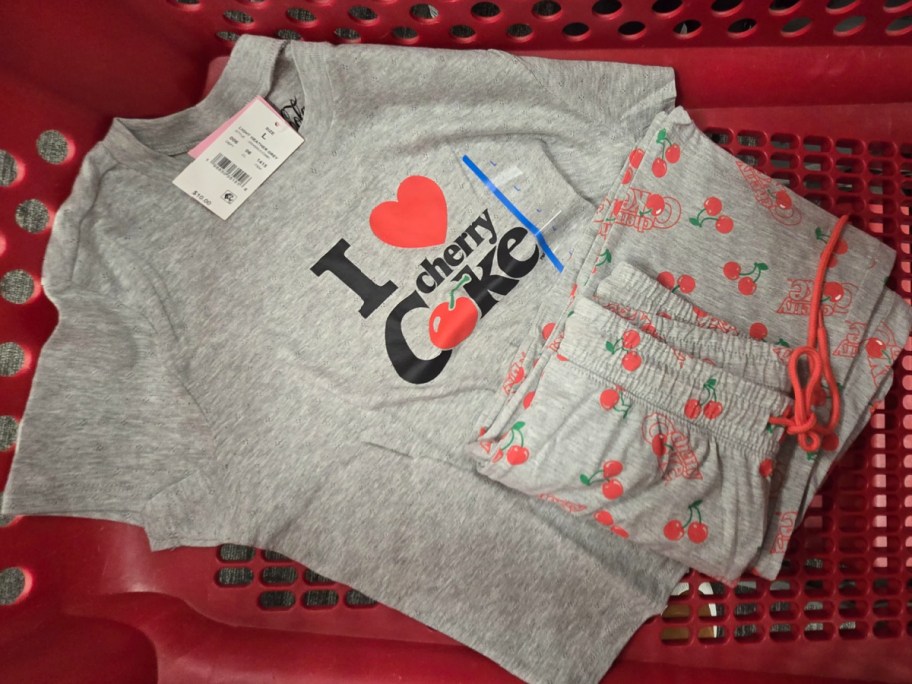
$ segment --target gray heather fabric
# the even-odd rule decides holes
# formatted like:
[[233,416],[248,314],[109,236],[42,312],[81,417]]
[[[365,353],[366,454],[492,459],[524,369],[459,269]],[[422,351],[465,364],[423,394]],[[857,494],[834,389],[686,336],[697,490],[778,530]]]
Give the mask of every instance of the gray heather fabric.
[[[768,416],[781,414],[792,402],[785,393],[762,384],[775,368],[781,378],[787,374],[769,345],[744,338],[729,338],[720,346],[716,332],[692,326],[683,334],[681,323],[657,326],[626,309],[619,314],[588,299],[575,299],[559,347],[546,351],[533,371],[533,378],[503,433],[490,434],[486,458],[476,463],[480,473],[525,493],[558,503],[563,509],[593,525],[601,525],[625,539],[676,560],[729,584],[740,578],[762,540],[772,472],[782,430],[767,430]],[[644,289],[621,263],[602,284],[641,300]],[[684,353],[674,342],[684,337],[695,355]]]
[[[544,308],[514,358],[519,382],[512,397],[491,403],[478,426],[495,435],[505,434],[532,378],[531,371],[545,346],[558,347],[574,298],[592,298],[599,284],[617,264],[626,262],[665,284],[687,302],[687,313],[702,326],[734,334],[750,334],[785,348],[805,344],[812,286],[819,258],[836,218],[797,196],[717,147],[696,128],[684,109],[677,108],[668,114],[660,114],[632,151],[626,169],[610,187],[598,211],[585,255],[573,254],[581,260],[579,282],[564,289],[560,302]],[[884,287],[896,255],[892,249],[861,231],[847,226],[837,259],[827,271],[828,291],[822,308],[832,351],[832,365],[841,390],[843,413],[837,431],[838,443],[826,445],[821,453],[806,454],[791,437],[782,444],[772,478],[771,498],[765,536],[753,562],[754,572],[771,579],[777,576],[788,540],[829,467],[847,448],[869,416],[871,405],[883,397],[892,379],[891,369],[912,328],[912,309]],[[483,439],[466,450],[477,461],[484,461],[487,444]],[[863,348],[872,337],[877,340],[876,358],[870,359]]]
[[[3,513],[79,514],[145,525],[153,547],[230,542],[259,545],[295,558],[475,648],[526,680],[545,682],[597,681],[641,622],[661,610],[684,567],[575,522],[552,507],[479,477],[462,451],[475,438],[480,411],[504,392],[503,376],[546,294],[577,280],[571,249],[580,237],[587,244],[595,203],[655,114],[672,107],[674,88],[671,69],[518,58],[503,53],[297,43],[242,35],[214,90],[196,107],[156,120],[116,120],[104,140],[87,154],[71,195],[56,214],[41,284],[61,316],[40,357],[3,506]],[[184,153],[258,94],[282,110],[303,106],[302,147],[225,223],[170,184],[191,159]],[[559,274],[526,230],[462,160],[465,154],[538,226],[566,268]],[[444,349],[469,330],[472,334],[452,351]]]

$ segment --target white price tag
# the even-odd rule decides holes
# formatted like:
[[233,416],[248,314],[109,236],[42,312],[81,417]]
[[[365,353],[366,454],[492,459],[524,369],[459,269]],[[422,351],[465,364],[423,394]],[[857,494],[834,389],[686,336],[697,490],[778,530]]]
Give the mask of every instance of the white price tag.
[[304,142],[301,137],[263,98],[257,97],[204,142],[205,147],[198,146],[192,151],[199,156],[172,181],[176,186],[222,219],[226,219]]

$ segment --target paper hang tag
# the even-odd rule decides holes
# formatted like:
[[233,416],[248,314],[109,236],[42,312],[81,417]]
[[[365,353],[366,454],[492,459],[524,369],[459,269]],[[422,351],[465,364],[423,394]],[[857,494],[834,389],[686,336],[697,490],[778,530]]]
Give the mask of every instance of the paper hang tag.
[[303,142],[301,136],[259,95],[187,154],[197,157],[172,181],[176,186],[225,221]]

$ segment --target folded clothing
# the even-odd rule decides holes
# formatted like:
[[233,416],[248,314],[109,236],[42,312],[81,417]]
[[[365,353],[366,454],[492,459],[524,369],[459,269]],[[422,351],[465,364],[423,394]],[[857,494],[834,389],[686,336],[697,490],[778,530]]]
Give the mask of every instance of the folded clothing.
[[[792,403],[784,393],[767,385],[782,385],[786,373],[769,346],[749,339],[729,338],[721,345],[716,332],[680,324],[635,323],[587,299],[576,299],[559,346],[540,359],[522,402],[516,406],[508,431],[483,443],[490,458],[477,463],[479,472],[527,494],[562,503],[563,509],[609,528],[614,533],[729,584],[742,575],[763,538],[770,479],[782,430],[769,430],[769,416],[782,414]],[[689,354],[670,344],[669,338],[687,338]],[[607,279],[623,291],[627,283],[615,283],[625,275],[616,271]],[[704,360],[703,339],[708,352],[720,361]]]
[[[805,343],[813,304],[814,276],[838,219],[719,148],[697,128],[682,108],[656,116],[656,120],[628,155],[626,167],[608,188],[591,227],[591,239],[576,246],[572,261],[581,276],[573,288],[551,293],[512,360],[513,396],[496,398],[483,412],[478,427],[492,435],[504,435],[515,421],[516,407],[536,381],[533,369],[544,351],[559,346],[575,299],[597,299],[599,287],[615,268],[636,268],[655,284],[656,302],[644,311],[666,313],[677,319],[725,334],[771,343],[783,359]],[[824,388],[817,411],[823,424],[832,409],[829,397],[839,391],[842,415],[833,435],[814,452],[804,452],[792,434],[784,440],[771,477],[766,533],[750,565],[755,572],[770,579],[777,577],[790,533],[800,521],[829,467],[847,449],[893,381],[891,369],[912,328],[912,309],[885,287],[896,256],[891,248],[854,227],[846,226],[834,244],[835,255],[828,261],[820,310],[828,339],[835,387]],[[466,451],[478,463],[486,460],[484,435]],[[619,306],[626,305],[626,294],[615,298]],[[799,364],[803,383],[808,371]]]

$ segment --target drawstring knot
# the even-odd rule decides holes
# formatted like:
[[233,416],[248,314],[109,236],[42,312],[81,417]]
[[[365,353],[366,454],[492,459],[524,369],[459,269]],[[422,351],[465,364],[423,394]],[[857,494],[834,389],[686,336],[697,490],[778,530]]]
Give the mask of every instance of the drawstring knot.
[[[839,421],[841,410],[841,399],[831,365],[826,329],[821,309],[826,273],[843,229],[849,218],[843,215],[836,223],[820,258],[811,296],[807,341],[805,345],[794,349],[789,359],[788,370],[794,396],[794,408],[781,416],[772,416],[769,422],[775,425],[783,426],[788,434],[796,436],[799,446],[807,452],[815,452],[819,450],[825,438],[831,434]],[[821,425],[818,416],[812,408],[816,397],[824,396],[823,381],[831,399],[830,417],[825,425]],[[799,361],[806,358],[809,374],[807,382],[802,383],[798,370]]]

